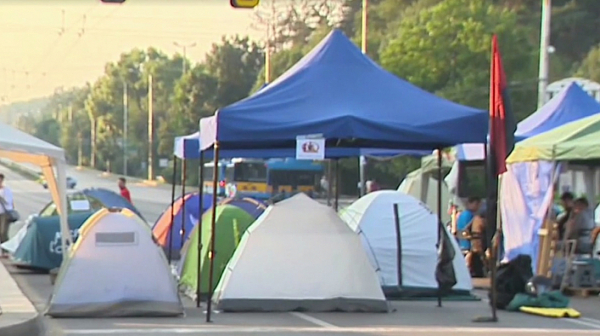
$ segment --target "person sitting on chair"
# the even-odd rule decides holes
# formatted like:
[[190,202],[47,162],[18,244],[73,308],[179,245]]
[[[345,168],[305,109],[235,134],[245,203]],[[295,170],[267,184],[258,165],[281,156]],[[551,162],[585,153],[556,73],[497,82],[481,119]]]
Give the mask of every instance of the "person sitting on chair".
[[592,213],[589,208],[589,204],[586,198],[582,198],[575,199],[573,209],[573,216],[566,222],[565,231],[565,238],[569,240],[576,240],[577,242],[575,253],[578,254],[587,254],[591,253],[592,245],[590,242],[592,234],[595,224]]

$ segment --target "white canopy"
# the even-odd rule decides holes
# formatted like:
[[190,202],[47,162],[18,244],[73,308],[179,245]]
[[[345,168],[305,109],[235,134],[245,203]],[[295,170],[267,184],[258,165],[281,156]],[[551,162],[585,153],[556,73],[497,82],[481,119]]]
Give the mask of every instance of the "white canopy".
[[63,256],[66,256],[67,249],[72,243],[72,239],[67,222],[66,177],[65,169],[66,163],[63,149],[53,145],[3,123],[0,123],[0,157],[9,159],[15,162],[33,164],[39,166],[48,184],[48,188],[51,194],[53,201],[57,204],[57,208],[60,216],[60,224],[62,235],[62,244]]

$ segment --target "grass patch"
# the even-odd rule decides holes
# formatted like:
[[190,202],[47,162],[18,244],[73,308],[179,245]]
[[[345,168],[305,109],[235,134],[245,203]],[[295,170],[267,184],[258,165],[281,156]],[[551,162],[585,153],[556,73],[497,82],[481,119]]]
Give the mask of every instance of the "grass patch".
[[10,162],[0,161],[0,165],[1,165],[17,173],[23,177],[28,179],[34,181],[38,182],[41,181],[41,174],[33,172],[31,170],[24,168],[17,164]]

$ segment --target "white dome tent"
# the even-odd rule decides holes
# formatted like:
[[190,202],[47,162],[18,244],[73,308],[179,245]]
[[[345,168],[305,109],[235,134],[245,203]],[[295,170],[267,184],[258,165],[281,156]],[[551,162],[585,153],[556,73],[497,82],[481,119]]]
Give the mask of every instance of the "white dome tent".
[[[364,247],[373,266],[376,270],[382,287],[387,297],[428,297],[437,295],[438,286],[435,275],[438,258],[437,248],[438,232],[439,227],[437,216],[422,203],[412,196],[394,190],[384,190],[371,193],[356,201],[341,213],[341,217],[355,232],[359,233]],[[449,239],[455,252],[453,266],[457,282],[450,294],[454,296],[464,295],[471,297],[472,283],[471,278],[464,259],[455,240]],[[398,237],[393,208],[394,204],[398,204],[400,228],[400,240]],[[444,234],[450,235],[444,226]],[[398,254],[398,246],[402,248]],[[397,265],[401,267],[400,272]]]
[[138,317],[161,316],[181,316],[184,312],[178,293],[177,287],[162,249],[157,245],[147,224],[133,212],[127,209],[102,209],[90,217],[81,228],[79,238],[70,251],[67,259],[61,266],[46,314],[53,317]]
[[342,311],[365,312],[388,312],[388,306],[373,270],[358,238],[331,208],[321,204],[302,193],[270,206],[244,234],[234,254],[227,265],[213,296],[218,309],[225,311]]

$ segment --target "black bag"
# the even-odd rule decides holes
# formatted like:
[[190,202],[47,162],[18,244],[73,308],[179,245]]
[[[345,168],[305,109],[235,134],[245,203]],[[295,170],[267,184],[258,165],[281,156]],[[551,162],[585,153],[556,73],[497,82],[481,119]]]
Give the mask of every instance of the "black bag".
[[522,293],[526,293],[526,286],[527,284],[533,276],[532,267],[531,269],[532,262],[530,257],[526,255],[520,255],[508,263],[499,266],[496,274],[497,296],[496,305],[498,309],[505,309],[508,304],[512,301],[516,294]]
[[11,224],[20,220],[20,214],[15,210],[8,210],[7,212],[6,210],[7,221],[10,225]]
[[4,210],[4,211],[6,215],[7,219],[6,219],[8,224],[11,224],[18,221],[20,218],[20,214],[15,210],[7,210],[6,205],[5,206],[6,201],[1,197],[0,198],[0,204]]

